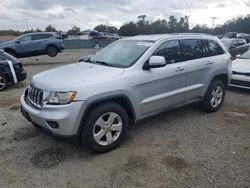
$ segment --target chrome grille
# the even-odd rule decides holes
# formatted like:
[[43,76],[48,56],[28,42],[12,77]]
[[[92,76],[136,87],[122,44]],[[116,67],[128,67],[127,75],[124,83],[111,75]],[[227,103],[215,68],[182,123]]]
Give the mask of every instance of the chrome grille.
[[30,85],[28,89],[27,88],[25,96],[26,98],[26,102],[32,106],[39,108],[43,105],[43,91],[40,89],[36,88],[31,85]]

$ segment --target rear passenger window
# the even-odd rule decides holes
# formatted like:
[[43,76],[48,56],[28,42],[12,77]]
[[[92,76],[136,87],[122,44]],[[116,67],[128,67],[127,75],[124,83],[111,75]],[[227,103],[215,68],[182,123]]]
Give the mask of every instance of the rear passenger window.
[[192,39],[186,39],[181,41],[182,53],[186,60],[190,60],[197,59],[205,57],[209,56],[208,55],[208,50],[204,44],[203,44],[202,40]]
[[224,54],[224,51],[219,44],[215,41],[211,40],[207,40],[208,47],[210,51],[209,54],[209,56],[214,56]]
[[166,63],[169,64],[180,62],[182,61],[182,59],[180,49],[179,42],[178,40],[174,40],[172,41],[168,41],[162,44],[157,48],[153,54],[154,55],[158,56],[162,56],[165,57]]

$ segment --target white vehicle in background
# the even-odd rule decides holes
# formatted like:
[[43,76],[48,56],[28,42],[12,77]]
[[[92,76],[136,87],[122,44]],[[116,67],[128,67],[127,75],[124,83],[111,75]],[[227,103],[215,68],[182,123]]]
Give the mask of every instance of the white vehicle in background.
[[243,88],[250,89],[250,50],[248,50],[248,51],[241,55],[235,60],[233,61],[232,66],[232,71],[231,86]]

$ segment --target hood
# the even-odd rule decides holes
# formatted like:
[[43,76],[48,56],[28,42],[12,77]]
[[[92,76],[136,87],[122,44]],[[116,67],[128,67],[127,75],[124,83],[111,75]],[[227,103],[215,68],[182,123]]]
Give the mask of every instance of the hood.
[[14,41],[6,41],[8,42],[4,42],[0,43],[0,47],[8,45],[13,44]]
[[237,59],[233,61],[232,66],[232,71],[244,73],[250,73],[250,59]]
[[41,89],[46,90],[54,90],[63,91],[74,90],[85,85],[89,84],[93,84],[108,79],[114,79],[114,77],[118,76],[124,72],[124,69],[106,66],[81,62],[82,63],[77,63],[64,66],[48,70],[37,74],[32,77],[31,84]]

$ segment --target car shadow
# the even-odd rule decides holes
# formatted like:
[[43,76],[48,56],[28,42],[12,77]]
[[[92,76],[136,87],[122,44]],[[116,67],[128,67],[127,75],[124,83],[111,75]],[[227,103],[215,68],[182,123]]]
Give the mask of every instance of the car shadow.
[[235,87],[230,86],[228,89],[228,91],[234,92],[239,94],[243,93],[244,94],[250,94],[250,89],[247,89]]

